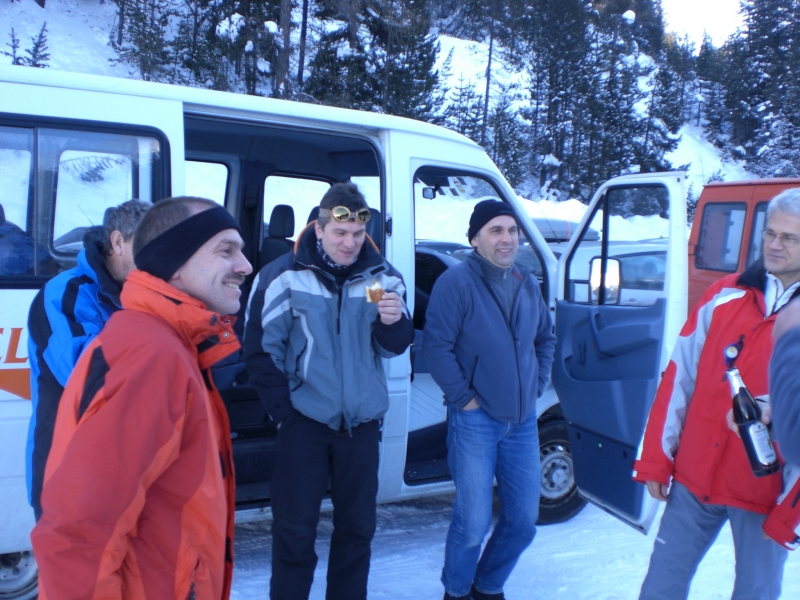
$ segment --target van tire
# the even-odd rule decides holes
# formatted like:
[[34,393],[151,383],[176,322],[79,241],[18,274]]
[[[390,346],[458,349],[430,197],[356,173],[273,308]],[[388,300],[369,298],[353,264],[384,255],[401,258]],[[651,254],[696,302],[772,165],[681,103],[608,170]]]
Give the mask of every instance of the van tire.
[[579,513],[587,502],[579,495],[574,476],[574,470],[566,424],[564,418],[549,416],[539,422],[539,441],[541,461],[541,489],[538,524],[543,525],[565,522]]
[[0,600],[28,600],[38,597],[38,569],[31,551],[0,554]]

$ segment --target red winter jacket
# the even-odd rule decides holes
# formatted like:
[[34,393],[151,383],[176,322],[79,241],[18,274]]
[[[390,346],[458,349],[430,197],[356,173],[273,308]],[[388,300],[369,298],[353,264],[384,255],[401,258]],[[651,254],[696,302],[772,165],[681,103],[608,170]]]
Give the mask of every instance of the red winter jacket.
[[46,465],[42,499],[43,514],[31,535],[35,557],[39,566],[40,598],[50,600],[73,598],[143,600],[224,600],[229,597],[232,574],[232,551],[234,508],[234,479],[229,425],[225,407],[211,380],[209,366],[240,348],[228,317],[221,319],[202,304],[165,282],[140,271],[131,272],[121,294],[123,310],[116,313],[82,355],[66,387],[57,416],[51,451]]
[[671,478],[684,485],[703,502],[730,506],[769,515],[763,529],[782,546],[792,549],[800,542],[794,530],[800,520],[800,506],[795,502],[800,488],[797,475],[792,468],[759,479],[753,475],[741,440],[727,427],[726,416],[733,404],[725,372],[724,349],[744,336],[743,346],[736,363],[745,384],[754,397],[768,394],[768,370],[772,347],[771,335],[776,314],[766,317],[764,294],[767,274],[760,261],[740,275],[730,275],[713,284],[705,293],[684,325],[657,392],[634,468],[634,479],[641,482],[655,481],[668,486]]

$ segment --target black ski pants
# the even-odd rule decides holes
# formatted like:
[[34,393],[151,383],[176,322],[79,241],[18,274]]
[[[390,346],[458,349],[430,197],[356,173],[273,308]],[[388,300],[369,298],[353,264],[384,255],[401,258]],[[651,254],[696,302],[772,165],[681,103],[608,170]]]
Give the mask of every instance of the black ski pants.
[[278,434],[272,484],[273,540],[270,600],[307,600],[318,558],[314,548],[321,503],[326,493],[330,479],[333,510],[333,528],[328,565],[326,600],[365,600],[370,561],[371,543],[376,525],[376,506],[380,425],[378,421],[366,422],[343,434],[294,411],[281,424]]

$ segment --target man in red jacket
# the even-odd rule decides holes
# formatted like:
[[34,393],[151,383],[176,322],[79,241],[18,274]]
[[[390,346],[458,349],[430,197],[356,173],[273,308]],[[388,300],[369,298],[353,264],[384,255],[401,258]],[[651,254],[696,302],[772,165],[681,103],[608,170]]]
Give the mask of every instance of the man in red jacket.
[[226,410],[211,378],[210,366],[240,348],[229,315],[239,310],[241,282],[253,269],[242,253],[243,242],[236,222],[225,209],[206,199],[178,198],[160,201],[143,216],[134,235],[133,255],[137,268],[128,275],[121,294],[122,307],[83,353],[67,383],[57,414],[51,451],[46,464],[41,502],[43,513],[31,536],[39,571],[40,598],[50,600],[73,598],[112,598],[130,600],[201,599],[224,600],[229,597],[232,575],[234,484],[232,452]]
[[684,326],[660,384],[634,468],[634,479],[645,483],[652,497],[667,502],[640,597],[644,599],[685,599],[696,568],[726,522],[730,521],[736,555],[736,577],[733,598],[778,599],[787,550],[798,545],[794,528],[800,515],[800,506],[792,506],[793,492],[785,502],[777,503],[784,489],[800,488],[796,476],[782,480],[788,469],[759,479],[753,475],[741,440],[728,426],[726,418],[733,402],[726,376],[725,348],[739,342],[741,349],[735,363],[752,395],[765,398],[768,393],[768,368],[772,347],[771,333],[777,313],[792,297],[800,294],[800,190],[788,190],[773,198],[767,209],[767,225],[763,232],[763,257],[741,274],[731,274],[708,288]]

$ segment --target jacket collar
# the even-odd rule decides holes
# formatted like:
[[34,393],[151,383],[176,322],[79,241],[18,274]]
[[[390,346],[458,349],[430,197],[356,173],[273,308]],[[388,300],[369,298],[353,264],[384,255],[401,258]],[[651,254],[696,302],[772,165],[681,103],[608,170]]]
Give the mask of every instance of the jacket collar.
[[[303,267],[323,271],[314,265],[313,255],[316,251],[316,235],[314,229],[315,221],[311,221],[301,232],[298,236],[294,248],[295,262]],[[357,258],[355,267],[346,278],[349,280],[377,266],[385,266],[385,261],[372,239],[367,234],[365,241]]]
[[744,287],[749,287],[754,288],[764,293],[766,289],[767,277],[767,272],[764,264],[763,257],[761,257],[748,267],[737,279],[737,285]]
[[[474,250],[469,254],[467,256],[466,263],[472,271],[480,277],[488,282],[488,279],[485,274],[483,269],[482,262],[486,263],[492,266],[491,263],[478,254],[476,250]],[[524,280],[526,276],[530,273],[529,269],[521,265],[514,263],[509,271],[520,279]]]
[[188,295],[161,279],[139,270],[134,270],[129,274],[123,287],[121,297],[123,309],[140,311],[157,316],[163,320],[179,334],[189,348],[193,348],[198,355],[198,362],[202,370],[206,368],[237,351],[241,347],[233,330],[234,316],[221,316],[206,308],[203,302]]
[[95,241],[90,241],[82,251],[78,254],[78,261],[82,267],[98,286],[98,299],[103,299],[103,297],[117,307],[121,307],[120,294],[123,286],[117,281],[113,277],[107,269],[101,248]]

